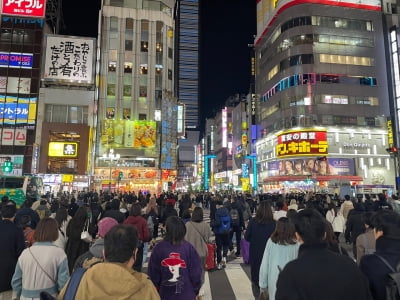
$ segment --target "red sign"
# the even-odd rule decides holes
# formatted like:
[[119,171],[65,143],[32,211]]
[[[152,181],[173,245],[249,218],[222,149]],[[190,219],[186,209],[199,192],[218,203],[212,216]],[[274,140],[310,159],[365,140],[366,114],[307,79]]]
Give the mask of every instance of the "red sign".
[[44,18],[45,16],[46,0],[2,0],[2,14],[7,15],[19,16],[26,17],[33,17]]
[[316,130],[308,129],[306,130],[288,131],[278,135],[278,144],[276,147],[277,156],[280,157],[293,156],[316,155],[324,155],[328,154],[328,148],[327,135],[326,131],[320,130]]

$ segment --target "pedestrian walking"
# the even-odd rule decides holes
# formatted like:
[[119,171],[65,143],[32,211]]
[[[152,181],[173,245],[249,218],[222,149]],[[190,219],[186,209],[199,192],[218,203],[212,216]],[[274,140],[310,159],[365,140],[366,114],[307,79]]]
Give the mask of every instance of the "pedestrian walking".
[[269,202],[265,201],[261,201],[257,209],[256,214],[254,218],[250,219],[249,224],[245,233],[245,238],[250,244],[250,249],[249,253],[250,257],[251,277],[253,295],[257,300],[260,294],[259,279],[259,273],[261,264],[267,241],[272,233],[275,229],[276,224],[273,218],[272,210]]

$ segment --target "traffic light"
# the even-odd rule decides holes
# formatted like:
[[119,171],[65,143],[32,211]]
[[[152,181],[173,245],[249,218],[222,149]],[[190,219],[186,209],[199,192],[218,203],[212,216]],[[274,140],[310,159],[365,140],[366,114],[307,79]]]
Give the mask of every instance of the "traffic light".
[[327,161],[327,157],[325,156],[321,156],[323,157],[319,157],[315,160],[320,161]]
[[391,154],[396,154],[398,151],[397,147],[391,146],[393,147],[387,148],[386,147],[386,151]]
[[10,173],[13,169],[13,164],[11,160],[10,159],[6,159],[4,162],[3,167],[2,169],[4,173]]
[[119,173],[119,176],[118,177],[120,181],[123,177],[123,173],[121,170]]

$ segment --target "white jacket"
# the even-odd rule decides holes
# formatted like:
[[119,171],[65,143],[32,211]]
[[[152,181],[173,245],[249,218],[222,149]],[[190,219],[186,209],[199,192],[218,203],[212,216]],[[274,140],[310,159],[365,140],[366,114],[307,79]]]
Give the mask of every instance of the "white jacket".
[[345,226],[345,220],[342,214],[338,211],[337,215],[335,217],[335,212],[332,208],[331,210],[327,211],[326,216],[327,221],[332,224],[333,230],[335,232],[344,232]]

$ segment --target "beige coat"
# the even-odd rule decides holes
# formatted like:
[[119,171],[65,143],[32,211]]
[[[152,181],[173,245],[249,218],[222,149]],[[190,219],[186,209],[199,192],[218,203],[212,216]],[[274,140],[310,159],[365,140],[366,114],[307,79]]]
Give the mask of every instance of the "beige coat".
[[207,249],[206,242],[208,243],[212,233],[209,225],[203,221],[204,222],[198,222],[200,223],[190,221],[186,223],[186,227],[187,231],[185,236],[185,240],[192,244],[198,253],[200,257],[206,257],[207,255]]

